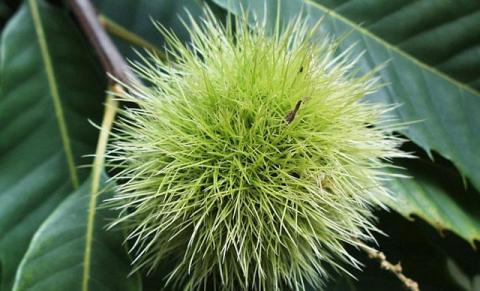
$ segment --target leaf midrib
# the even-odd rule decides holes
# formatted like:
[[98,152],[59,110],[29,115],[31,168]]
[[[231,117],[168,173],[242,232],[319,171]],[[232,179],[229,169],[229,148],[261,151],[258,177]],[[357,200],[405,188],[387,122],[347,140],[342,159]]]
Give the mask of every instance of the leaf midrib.
[[45,68],[49,88],[53,103],[56,118],[62,142],[63,149],[64,151],[72,185],[75,190],[79,187],[79,181],[70,140],[62,104],[52,63],[40,14],[38,6],[37,0],[29,0],[29,5],[35,30],[40,48],[42,58]]

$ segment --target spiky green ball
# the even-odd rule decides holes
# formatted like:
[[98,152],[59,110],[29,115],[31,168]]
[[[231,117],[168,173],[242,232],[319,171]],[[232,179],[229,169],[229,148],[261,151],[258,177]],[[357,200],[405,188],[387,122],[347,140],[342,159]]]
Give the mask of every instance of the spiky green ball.
[[117,123],[118,133],[111,144],[110,163],[121,169],[115,177],[119,185],[117,196],[109,202],[122,212],[115,222],[127,228],[136,268],[154,269],[167,260],[176,262],[169,277],[170,281],[186,289],[203,289],[213,284],[223,290],[252,289],[256,290],[303,289],[306,283],[319,287],[327,276],[326,268],[342,269],[347,264],[357,264],[345,249],[345,245],[355,245],[361,240],[373,240],[372,234],[375,230],[371,208],[379,205],[387,194],[380,181],[385,166],[383,160],[404,155],[397,148],[399,140],[388,133],[388,128],[380,121],[387,108],[363,102],[362,98],[374,90],[374,81],[370,75],[359,77],[353,71],[354,63],[344,57],[336,57],[335,44],[319,34],[304,21],[299,19],[285,28],[268,32],[264,24],[247,25],[244,16],[224,27],[209,13],[202,23],[193,22],[190,27],[191,44],[185,45],[172,34],[162,30],[170,47],[168,54],[175,64],[151,56],[135,68],[151,86],[131,88],[121,99],[138,105],[122,111],[122,117]]

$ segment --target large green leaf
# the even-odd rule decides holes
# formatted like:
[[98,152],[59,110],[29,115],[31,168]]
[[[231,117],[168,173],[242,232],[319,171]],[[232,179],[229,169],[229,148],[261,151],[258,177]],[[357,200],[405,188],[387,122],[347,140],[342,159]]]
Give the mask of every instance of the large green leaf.
[[[107,291],[140,290],[140,282],[137,276],[126,279],[130,270],[128,259],[122,246],[122,237],[120,232],[106,231],[104,227],[108,219],[116,215],[105,208],[98,210],[90,208],[90,200],[92,192],[92,184],[93,178],[88,180],[74,193],[67,198],[48,218],[40,227],[33,238],[29,248],[18,270],[13,291],[42,291],[67,290],[74,291],[78,290]],[[91,244],[91,264],[88,285],[82,288],[82,274],[84,270],[86,244]],[[93,235],[88,241],[85,239],[87,231],[87,218],[90,211],[96,211]],[[111,196],[109,192],[100,194],[103,199]],[[105,189],[106,185],[102,182],[99,189]]]
[[277,5],[281,5],[280,11],[282,19],[286,20],[302,12],[313,21],[323,18],[323,29],[334,36],[346,36],[339,50],[344,50],[354,44],[354,54],[364,53],[360,60],[358,66],[364,73],[388,62],[387,66],[379,72],[379,76],[387,85],[371,96],[370,100],[377,102],[401,104],[394,112],[396,118],[404,122],[421,121],[399,131],[409,138],[429,153],[434,150],[453,162],[460,169],[461,173],[468,177],[476,187],[480,190],[480,172],[478,168],[480,161],[480,106],[480,94],[463,84],[457,82],[429,66],[415,59],[396,47],[389,44],[365,29],[334,12],[326,7],[312,1],[291,0],[275,1],[277,0],[249,1],[215,0],[216,3],[234,12],[238,12],[240,5],[259,16],[263,15],[266,7],[268,20],[273,22],[277,11]]
[[422,60],[430,65],[434,66],[455,78],[475,88],[480,90],[480,1],[476,0],[447,1],[425,0],[392,0],[388,1],[380,0],[358,1],[332,0],[314,0],[317,2],[328,7],[372,32],[392,44]]
[[[39,10],[33,11],[26,2],[8,23],[3,32],[1,41],[0,88],[0,200],[0,290],[10,290],[17,267],[25,252],[34,233],[43,221],[72,190],[88,176],[88,169],[78,169],[79,165],[88,164],[92,161],[81,156],[93,153],[98,131],[88,123],[88,119],[98,121],[101,115],[101,104],[104,93],[104,78],[98,69],[94,58],[65,12],[39,1]],[[32,12],[40,12],[34,20]]]

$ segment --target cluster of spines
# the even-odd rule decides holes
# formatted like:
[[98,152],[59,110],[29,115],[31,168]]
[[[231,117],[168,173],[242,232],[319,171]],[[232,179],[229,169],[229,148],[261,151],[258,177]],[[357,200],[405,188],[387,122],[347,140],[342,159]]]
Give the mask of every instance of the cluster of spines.
[[347,264],[358,266],[356,260],[346,250],[345,245],[355,245],[361,240],[373,240],[374,227],[371,209],[388,196],[381,184],[386,160],[407,155],[397,150],[400,140],[389,133],[390,127],[381,119],[390,108],[361,101],[364,96],[374,91],[376,82],[371,73],[358,78],[348,54],[336,55],[336,45],[299,17],[281,30],[278,26],[271,35],[266,28],[266,23],[248,24],[247,16],[240,17],[224,26],[209,12],[200,24],[191,18],[188,28],[191,40],[187,46],[172,33],[159,26],[168,44],[168,56],[175,64],[170,64],[151,54],[135,65],[136,71],[152,86],[130,88],[130,93],[120,97],[139,106],[123,110],[109,155],[109,163],[120,170],[115,178],[119,183],[118,194],[108,203],[122,212],[113,224],[126,227],[136,270],[143,268],[153,270],[169,257],[176,263],[167,280],[189,289],[201,289],[212,283],[224,290],[248,289],[279,290],[284,287],[302,291],[307,283],[321,288],[329,268],[346,271],[343,266]]

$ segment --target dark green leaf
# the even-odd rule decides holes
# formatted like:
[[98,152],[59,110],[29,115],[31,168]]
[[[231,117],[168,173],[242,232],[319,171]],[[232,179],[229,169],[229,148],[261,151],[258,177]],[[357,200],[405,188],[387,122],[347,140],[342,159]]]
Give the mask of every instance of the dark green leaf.
[[[98,131],[88,123],[88,119],[98,122],[101,112],[101,104],[104,94],[104,79],[98,70],[94,58],[65,12],[38,1],[41,24],[33,22],[32,11],[26,2],[9,22],[3,31],[1,43],[0,142],[0,223],[0,248],[1,290],[11,290],[15,271],[27,248],[31,238],[41,223],[72,190],[77,181],[82,182],[88,175],[88,169],[78,169],[79,165],[89,164],[91,160],[81,156],[93,153]],[[47,47],[46,54],[42,54],[39,44],[40,37],[39,28],[43,30]],[[52,64],[49,80],[47,74],[46,65],[49,60]],[[60,128],[67,129],[62,134]],[[68,160],[72,161],[70,168]]]
[[410,0],[394,0],[386,1],[380,0],[358,1],[332,0],[317,0],[315,1],[330,8],[349,19],[357,23],[383,39],[429,64],[436,67],[457,79],[475,88],[480,90],[480,0],[442,1],[422,0],[418,1]]
[[[140,283],[137,275],[127,279],[130,268],[125,252],[121,245],[122,237],[120,232],[105,231],[104,227],[108,219],[116,215],[105,209],[93,209],[96,213],[95,217],[93,237],[92,241],[86,243],[87,221],[87,216],[90,211],[89,207],[92,179],[89,179],[74,193],[67,198],[45,221],[37,231],[21,264],[17,273],[14,291],[32,290],[41,291],[61,290],[104,291],[140,290]],[[82,274],[85,261],[84,252],[86,244],[90,244],[92,249],[90,274],[88,287],[82,288]],[[107,199],[111,193],[101,193],[99,199]],[[106,185],[102,182],[99,189],[105,189]]]

